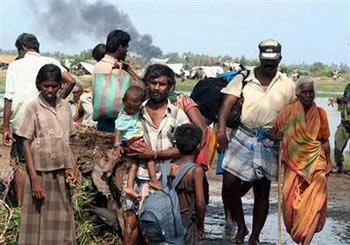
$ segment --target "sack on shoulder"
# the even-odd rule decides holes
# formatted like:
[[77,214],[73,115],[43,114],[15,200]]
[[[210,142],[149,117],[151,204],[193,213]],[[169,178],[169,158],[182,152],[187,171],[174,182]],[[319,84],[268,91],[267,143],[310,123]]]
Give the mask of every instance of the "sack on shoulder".
[[122,103],[122,99],[126,91],[131,85],[131,78],[129,74],[121,70],[119,73],[113,72],[109,74],[99,73],[95,74],[94,88],[93,93],[93,120],[97,121],[100,119],[116,119],[121,108]]
[[248,70],[244,70],[237,74],[242,76],[242,87],[240,96],[235,103],[232,108],[227,122],[227,127],[234,129],[238,128],[238,127],[240,123],[240,119],[242,111],[242,108],[244,100],[243,93],[243,89],[247,83],[246,79],[249,75],[250,71]]

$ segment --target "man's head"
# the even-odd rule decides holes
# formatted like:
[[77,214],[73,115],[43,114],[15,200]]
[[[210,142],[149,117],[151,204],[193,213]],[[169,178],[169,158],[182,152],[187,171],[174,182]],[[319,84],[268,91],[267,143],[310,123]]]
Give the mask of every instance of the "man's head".
[[261,42],[258,47],[259,47],[260,54],[259,52],[260,66],[261,67],[263,72],[269,75],[275,75],[278,69],[278,66],[282,58],[281,53],[281,44],[279,43],[275,40],[271,39],[268,39]]
[[168,66],[159,64],[155,64],[149,66],[146,70],[143,80],[146,85],[150,99],[153,102],[160,103],[166,101],[170,92],[174,89],[176,80],[175,79],[175,73]]
[[78,102],[80,98],[80,97],[83,93],[83,87],[78,83],[76,83],[72,91],[73,96],[72,100],[75,102]]
[[19,57],[22,58],[23,58],[25,54],[29,51],[34,51],[39,53],[39,43],[37,39],[33,34],[27,33],[22,33],[22,34],[18,36],[16,40],[15,45],[17,49]]
[[127,50],[129,46],[130,38],[131,40],[130,36],[127,32],[120,30],[112,30],[108,35],[106,43],[106,53],[112,56],[118,60],[125,60],[127,54]]
[[195,155],[199,152],[202,135],[202,130],[197,126],[193,124],[187,123],[189,124],[184,124],[176,128],[175,133],[175,137],[176,145],[178,149],[182,155]]

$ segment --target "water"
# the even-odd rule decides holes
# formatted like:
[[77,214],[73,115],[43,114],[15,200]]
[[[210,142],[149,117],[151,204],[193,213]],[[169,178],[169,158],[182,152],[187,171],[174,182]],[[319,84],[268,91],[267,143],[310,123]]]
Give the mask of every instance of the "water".
[[[210,199],[205,220],[205,236],[206,238],[203,244],[232,244],[230,238],[234,237],[236,228],[235,226],[226,225],[221,197],[221,179],[215,178],[216,179],[210,178]],[[335,245],[350,244],[350,218],[349,214],[344,213],[344,215],[337,215],[336,218],[332,216],[326,219],[326,223],[323,229],[320,233],[316,233],[312,241],[312,244],[330,244]],[[278,240],[278,226],[277,203],[277,196],[276,191],[271,191],[270,202],[270,207],[269,214],[260,236],[261,244],[277,244]],[[246,224],[250,233],[252,228],[253,193],[249,192],[246,196],[242,198]],[[282,244],[295,244],[286,231],[282,219]],[[272,183],[272,189],[276,188],[276,183]],[[245,238],[245,242],[247,242],[249,237],[249,233]]]

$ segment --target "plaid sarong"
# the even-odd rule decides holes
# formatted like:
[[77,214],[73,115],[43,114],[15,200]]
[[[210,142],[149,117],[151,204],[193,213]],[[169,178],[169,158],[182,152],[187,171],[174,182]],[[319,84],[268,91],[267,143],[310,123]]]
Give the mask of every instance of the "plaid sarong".
[[268,129],[264,128],[260,128],[252,130],[240,126],[237,130],[232,132],[231,139],[229,143],[228,148],[225,152],[222,168],[227,171],[241,179],[241,180],[251,182],[264,177],[270,179],[277,176],[278,145],[269,139],[267,137]]
[[45,172],[37,172],[41,182],[46,192],[46,196],[44,199],[40,200],[33,197],[30,183],[29,174],[26,175],[26,182],[24,196],[24,200],[22,210],[22,215],[18,240],[18,244],[28,245],[49,244],[66,244],[76,244],[74,217],[73,210],[71,206],[71,202],[68,184],[65,181],[64,169]]

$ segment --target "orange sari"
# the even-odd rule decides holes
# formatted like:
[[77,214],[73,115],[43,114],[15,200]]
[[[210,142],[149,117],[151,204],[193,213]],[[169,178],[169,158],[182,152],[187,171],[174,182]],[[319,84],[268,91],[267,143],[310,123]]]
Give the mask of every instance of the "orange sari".
[[285,171],[284,188],[284,218],[286,229],[294,241],[298,243],[304,241],[306,236],[311,232],[311,227],[315,224],[317,215],[319,215],[316,228],[316,232],[321,231],[325,223],[327,203],[327,177],[328,171],[326,154],[321,142],[329,138],[329,130],[326,112],[321,108],[319,108],[314,104],[305,115],[303,105],[297,100],[281,111],[276,118],[276,127],[284,134],[282,144],[283,153],[282,160],[286,165]]

